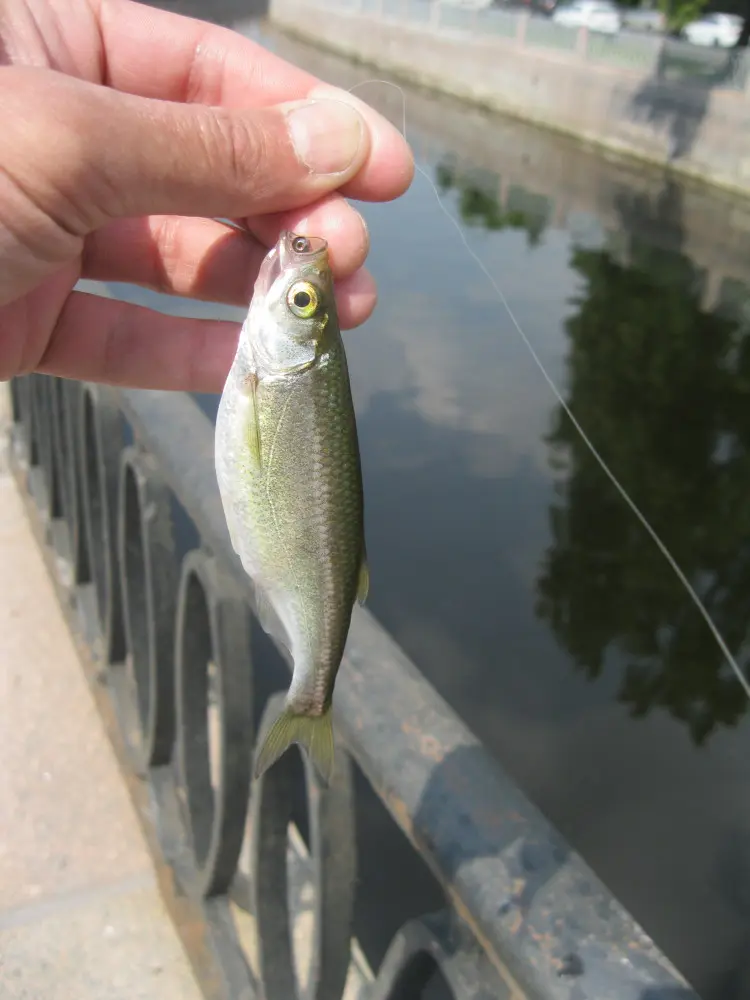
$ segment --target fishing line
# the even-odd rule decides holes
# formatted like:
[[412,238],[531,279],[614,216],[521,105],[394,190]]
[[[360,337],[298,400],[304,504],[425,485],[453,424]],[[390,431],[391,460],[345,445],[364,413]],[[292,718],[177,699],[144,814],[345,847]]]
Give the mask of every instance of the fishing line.
[[[415,168],[425,179],[432,190],[442,211],[455,228],[466,250],[486,277],[498,296],[517,332],[543,377],[574,427],[602,470],[654,542],[682,584],[701,615],[744,691],[750,700],[750,684],[690,581],[646,517],[607,464],[577,419],[547,370],[515,315],[501,287],[478,255],[469,244],[459,223],[446,207],[434,182],[424,169],[415,162]],[[394,82],[380,79],[364,80],[350,88],[349,92],[370,84],[380,84],[393,87],[399,92],[402,102],[402,135],[407,140],[406,119],[406,98],[403,88]]]

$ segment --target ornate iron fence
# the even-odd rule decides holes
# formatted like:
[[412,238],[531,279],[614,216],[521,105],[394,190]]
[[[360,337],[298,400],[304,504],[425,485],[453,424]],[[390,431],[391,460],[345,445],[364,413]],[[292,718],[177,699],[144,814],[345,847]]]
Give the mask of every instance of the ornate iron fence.
[[[609,1000],[698,1000],[676,971],[583,862],[509,780],[370,614],[357,608],[335,699],[336,728],[340,735],[334,784],[323,794],[314,772],[290,752],[258,782],[250,779],[262,668],[252,654],[252,589],[229,543],[214,474],[212,425],[192,399],[182,394],[132,392],[33,375],[13,380],[10,460],[155,859],[161,888],[205,995],[216,1000],[293,1000],[416,1000],[437,972],[457,1000]],[[352,937],[357,871],[354,776],[357,766],[444,889],[445,907],[401,927],[375,974],[369,970]],[[291,821],[300,783],[307,803],[307,838]],[[280,695],[273,693],[263,708],[261,728]]]

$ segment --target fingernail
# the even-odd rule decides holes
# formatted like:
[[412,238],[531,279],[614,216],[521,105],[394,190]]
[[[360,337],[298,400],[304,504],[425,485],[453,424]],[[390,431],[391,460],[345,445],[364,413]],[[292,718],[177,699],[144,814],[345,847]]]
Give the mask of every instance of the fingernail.
[[292,108],[287,112],[288,127],[298,157],[315,174],[334,174],[346,171],[357,159],[363,145],[365,132],[363,119],[353,107],[342,102],[330,100],[311,101]]

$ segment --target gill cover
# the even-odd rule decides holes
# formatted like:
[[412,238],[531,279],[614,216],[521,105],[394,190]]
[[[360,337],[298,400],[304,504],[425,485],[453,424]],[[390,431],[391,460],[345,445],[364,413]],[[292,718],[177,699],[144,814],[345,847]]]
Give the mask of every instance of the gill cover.
[[263,261],[256,282],[248,318],[241,331],[248,363],[243,385],[245,400],[245,434],[251,459],[257,469],[262,466],[263,456],[259,414],[259,387],[264,377],[280,378],[298,375],[312,367],[317,360],[330,313],[335,307],[333,284],[328,259],[328,246],[324,239],[285,232]]

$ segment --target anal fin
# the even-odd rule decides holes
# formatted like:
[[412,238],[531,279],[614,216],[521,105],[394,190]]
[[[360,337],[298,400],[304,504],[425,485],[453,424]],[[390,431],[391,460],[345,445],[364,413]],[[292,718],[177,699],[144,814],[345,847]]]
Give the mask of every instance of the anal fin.
[[256,583],[254,587],[254,607],[255,615],[266,634],[285,647],[286,651],[291,653],[291,645],[282,616],[278,612],[273,606],[268,596],[261,586]]
[[357,600],[360,605],[364,604],[369,594],[370,578],[365,544],[363,540],[362,547],[362,553],[359,571],[357,593]]

